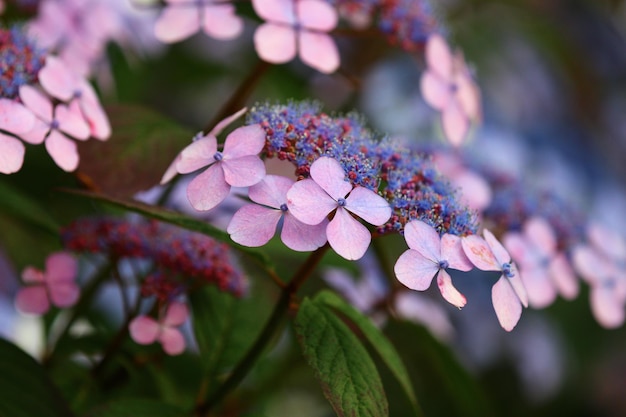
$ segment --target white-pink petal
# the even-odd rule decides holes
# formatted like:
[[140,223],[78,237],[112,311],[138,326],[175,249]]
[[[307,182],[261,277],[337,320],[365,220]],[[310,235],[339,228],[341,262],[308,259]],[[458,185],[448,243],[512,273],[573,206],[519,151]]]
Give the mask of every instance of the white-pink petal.
[[47,93],[56,98],[62,101],[67,101],[72,98],[77,87],[76,75],[71,72],[62,60],[52,55],[48,55],[44,66],[37,75],[40,83]]
[[488,229],[483,229],[483,235],[485,240],[488,244],[499,265],[501,266],[505,263],[511,263],[511,257],[507,250],[504,247],[495,237]]
[[214,164],[198,175],[190,182],[187,188],[187,194],[189,202],[196,210],[203,211],[211,210],[224,200],[230,192],[231,186],[227,184],[224,178],[224,172],[219,164]]
[[435,74],[445,81],[451,80],[453,69],[453,56],[447,43],[441,35],[437,34],[433,34],[428,39],[426,44],[425,53],[426,62],[430,70],[433,70]]
[[288,212],[284,214],[281,236],[281,240],[286,246],[295,251],[312,251],[322,246],[327,242],[326,233],[326,229],[329,221],[325,219],[320,223],[316,225],[308,225],[301,222]]
[[255,11],[259,16],[265,20],[275,22],[294,24],[296,20],[295,11],[295,0],[253,0],[252,4]]
[[538,217],[532,217],[524,223],[524,232],[529,242],[530,242],[541,251],[541,254],[546,257],[550,257],[556,253],[557,245],[556,236],[551,226],[544,218]]
[[338,15],[336,9],[328,3],[322,0],[299,0],[295,2],[295,7],[297,19],[301,26],[308,29],[313,29],[318,31],[327,32],[332,30],[337,26],[338,20]]
[[438,264],[429,259],[416,250],[410,249],[400,255],[394,267],[394,272],[398,280],[410,289],[422,291],[427,289],[431,284],[432,280],[439,269]]
[[364,255],[368,248],[371,241],[371,236],[367,228],[355,219],[343,208],[340,207],[336,210],[335,215],[326,228],[326,236],[330,245],[336,253],[348,260],[358,260]]
[[430,106],[439,111],[443,110],[449,101],[453,99],[452,92],[448,83],[440,78],[439,76],[427,69],[422,75],[420,82],[420,89],[424,99]]
[[282,212],[276,209],[250,204],[242,207],[234,214],[226,230],[229,234],[232,240],[242,245],[252,247],[259,247],[265,245],[274,235],[279,221],[282,216]]
[[240,127],[236,129],[228,135],[225,141],[223,150],[224,158],[229,159],[252,155],[257,155],[264,149],[266,133],[259,124]]
[[549,277],[547,269],[540,266],[533,267],[528,267],[518,271],[528,295],[529,304],[534,308],[539,309],[544,308],[552,304],[556,300],[557,293]]
[[305,224],[314,225],[321,223],[327,216],[330,212],[338,207],[337,202],[331,197],[312,179],[298,181],[287,191],[287,202],[288,208],[292,215]]
[[157,340],[161,330],[159,323],[151,317],[143,316],[139,316],[134,318],[129,325],[129,332],[131,337],[136,343],[145,345],[153,343]]
[[465,306],[467,302],[466,298],[453,286],[451,278],[449,274],[443,269],[441,269],[438,274],[437,279],[437,283],[440,291],[443,298],[451,304],[459,308],[461,308]]
[[173,5],[171,6],[166,6],[157,20],[155,24],[154,31],[155,37],[159,40],[165,43],[173,43],[183,40],[198,32],[200,28],[200,16],[197,7],[193,7]]
[[60,104],[55,107],[55,118],[59,124],[59,130],[79,140],[85,140],[89,138],[90,134],[90,129],[83,117],[77,101],[72,101],[69,106],[67,106]]
[[48,123],[52,121],[53,113],[53,106],[49,99],[32,86],[28,85],[22,85],[19,91],[20,98],[26,107],[42,120]]
[[218,164],[223,169],[225,181],[232,186],[239,187],[247,187],[255,184],[262,180],[266,173],[263,161],[257,155],[249,155],[230,159],[225,158]]
[[185,343],[184,338],[182,334],[179,329],[173,328],[163,328],[159,337],[159,340],[164,350],[167,354],[172,356],[180,354],[184,351],[185,347]]
[[208,6],[204,6],[202,12],[202,28],[206,34],[216,39],[225,40],[233,39],[240,35],[243,30],[243,22],[241,18],[236,15],[234,6],[230,4],[215,4]]
[[472,263],[475,266],[479,269],[487,271],[501,271],[502,265],[498,263],[490,247],[485,240],[476,235],[471,235],[462,238],[461,241],[463,249],[467,257]]
[[559,292],[565,299],[572,300],[578,295],[579,289],[579,285],[578,280],[565,254],[559,253],[553,258],[548,267],[550,275]]
[[35,116],[32,111],[16,101],[4,98],[0,98],[0,129],[7,131],[11,133],[19,134],[27,132],[33,128],[35,121]]
[[52,130],[45,141],[45,146],[49,154],[57,165],[66,172],[73,172],[78,166],[79,160],[79,156],[76,143],[65,136],[60,132],[56,130]]
[[473,265],[467,257],[463,249],[460,237],[452,234],[444,234],[441,238],[440,247],[441,245],[440,256],[441,256],[440,260],[444,260],[448,262],[448,267],[454,269],[466,272],[473,269]]
[[19,171],[22,167],[25,153],[25,146],[21,141],[11,136],[0,133],[0,173],[5,174],[11,174]]
[[601,284],[591,288],[590,293],[590,304],[592,312],[597,322],[602,326],[606,328],[615,328],[619,327],[624,323],[625,315],[624,303],[617,298],[613,287],[605,284]]
[[294,181],[286,177],[274,175],[266,175],[260,182],[250,187],[248,193],[249,198],[256,203],[271,207],[278,209],[283,204],[287,203],[287,193],[294,183]]
[[183,150],[180,155],[180,159],[176,164],[176,169],[179,173],[184,174],[192,172],[216,162],[215,157],[217,150],[217,139],[212,135],[207,135],[193,142],[185,148]]
[[460,146],[470,130],[470,120],[456,100],[451,99],[443,109],[441,114],[443,130],[447,139],[448,139],[453,146]]
[[409,248],[413,249],[432,262],[436,264],[442,259],[441,254],[441,243],[439,235],[433,227],[420,220],[414,220],[406,223],[404,230],[404,236]]
[[500,325],[507,331],[511,331],[516,325],[521,317],[522,309],[522,305],[518,297],[510,284],[505,281],[509,279],[501,275],[500,278],[492,288],[492,302]]
[[333,39],[328,35],[324,33],[312,32],[305,30],[301,30],[298,34],[298,46],[300,59],[309,66],[323,73],[329,74],[334,72],[339,68],[340,62],[340,57],[338,49]]
[[244,108],[220,121],[213,128],[208,134],[210,136],[217,136],[227,127],[233,122],[239,118],[247,112],[247,108],[245,106]]
[[266,23],[258,27],[254,35],[254,40],[255,48],[259,56],[264,60],[271,63],[278,64],[285,63],[292,60],[296,55],[296,32],[292,27],[279,25],[271,23]]
[[355,214],[372,225],[380,226],[384,224],[390,219],[392,212],[389,203],[382,197],[373,191],[357,185],[350,193],[346,200],[345,208],[349,211]]
[[327,157],[320,157],[310,166],[310,174],[311,178],[318,185],[331,197],[336,201],[345,197],[353,188],[349,181],[346,180],[346,175],[344,170],[339,162],[333,158]]
[[186,321],[189,316],[189,312],[188,308],[186,304],[182,302],[174,302],[169,305],[166,311],[165,315],[161,322],[163,326],[177,326],[182,325]]

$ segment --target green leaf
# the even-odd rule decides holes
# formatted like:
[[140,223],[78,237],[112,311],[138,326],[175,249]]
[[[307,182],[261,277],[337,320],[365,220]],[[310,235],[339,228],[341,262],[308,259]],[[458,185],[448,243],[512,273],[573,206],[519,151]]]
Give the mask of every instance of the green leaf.
[[63,191],[68,193],[102,202],[110,206],[137,213],[147,217],[159,220],[168,223],[176,225],[185,229],[201,233],[225,243],[241,252],[246,254],[259,262],[267,268],[272,268],[271,262],[262,252],[240,245],[232,241],[227,233],[213,226],[206,222],[169,210],[130,200],[122,200],[92,192],[72,189],[64,189]]
[[193,327],[205,372],[214,377],[219,377],[221,373],[226,372],[240,360],[254,342],[260,330],[259,323],[263,313],[258,311],[258,306],[250,304],[255,300],[249,299],[239,299],[213,286],[206,286],[189,294],[189,298],[192,311]]
[[338,416],[364,417],[388,416],[388,405],[380,377],[374,364],[367,351],[350,329],[325,304],[304,298],[295,320],[295,329],[306,360],[313,369],[322,386],[324,393]]
[[42,206],[25,194],[16,188],[3,181],[0,181],[0,212],[22,221],[28,224],[36,226],[55,235],[58,234],[59,226],[57,223]]
[[105,107],[112,126],[112,136],[105,142],[95,140],[79,142],[79,150],[81,157],[78,173],[84,181],[89,183],[96,189],[114,197],[130,197],[139,191],[146,190],[159,183],[163,174],[179,152],[191,142],[194,133],[162,115],[139,105],[123,104],[117,104]]
[[113,401],[95,408],[82,416],[85,417],[187,417],[188,414],[174,406],[153,400],[143,399],[122,399]]
[[42,367],[30,356],[6,340],[0,338],[0,391],[2,398],[0,402],[0,417],[69,417],[73,415],[57,387],[50,380]]
[[387,337],[372,323],[370,319],[355,309],[336,294],[330,291],[324,290],[317,295],[313,301],[324,304],[338,311],[349,319],[352,323],[356,325],[390,370],[401,386],[413,406],[416,415],[424,415],[419,406],[408,373],[398,353]]

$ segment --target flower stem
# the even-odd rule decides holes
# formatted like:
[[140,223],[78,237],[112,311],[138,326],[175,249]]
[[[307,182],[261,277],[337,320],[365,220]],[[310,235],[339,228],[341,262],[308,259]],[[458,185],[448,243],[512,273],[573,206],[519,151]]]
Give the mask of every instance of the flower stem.
[[305,281],[309,278],[317,265],[321,260],[329,246],[327,244],[312,253],[296,272],[290,281],[281,291],[279,299],[271,315],[257,339],[241,361],[237,365],[233,371],[220,387],[204,402],[197,405],[195,411],[195,415],[199,417],[207,415],[211,408],[217,404],[231,391],[238,386],[238,385],[249,372],[261,354],[280,326],[284,315],[289,308],[292,298]]

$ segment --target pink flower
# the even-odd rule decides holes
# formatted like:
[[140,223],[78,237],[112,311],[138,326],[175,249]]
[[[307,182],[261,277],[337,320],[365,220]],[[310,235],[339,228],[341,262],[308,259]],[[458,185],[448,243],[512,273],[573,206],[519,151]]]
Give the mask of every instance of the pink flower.
[[504,244],[519,267],[519,273],[527,291],[530,305],[535,308],[543,308],[551,304],[557,296],[557,289],[566,299],[573,299],[578,293],[578,282],[565,254],[557,252],[557,243],[555,234],[549,223],[543,218],[535,217],[527,220],[524,224],[522,233],[510,232],[505,235],[503,239]]
[[460,190],[460,197],[465,204],[472,209],[480,213],[489,206],[492,200],[492,192],[491,187],[487,181],[479,174],[471,170],[464,166],[460,157],[451,154],[436,153],[434,159],[436,165],[440,172],[450,179],[451,183]]
[[61,104],[54,107],[48,98],[31,86],[26,85],[19,88],[21,101],[37,116],[33,129],[20,135],[25,141],[36,144],[45,141],[46,149],[56,164],[64,170],[70,172],[77,168],[79,160],[76,144],[64,134],[68,134],[80,140],[87,140],[90,134],[89,127],[83,119],[76,101],[68,106]]
[[522,306],[528,307],[528,296],[514,264],[508,252],[489,230],[483,230],[484,240],[475,234],[462,238],[462,247],[469,260],[479,269],[487,271],[498,271],[503,273],[492,289],[492,302],[500,324],[506,331],[511,331],[520,319],[522,311]]
[[40,71],[38,75],[39,81],[48,94],[62,101],[66,101],[75,100],[90,128],[90,135],[98,139],[107,140],[111,133],[111,127],[108,119],[104,111],[92,86],[82,77],[74,73],[66,66],[62,60],[52,56],[47,56],[45,65]]
[[480,119],[480,96],[479,91],[470,75],[463,58],[461,54],[453,55],[443,37],[437,34],[429,36],[426,46],[426,58],[427,68],[421,79],[421,90],[426,102],[441,113],[444,133],[450,142],[455,146],[461,145],[469,130],[471,121]]
[[[28,132],[33,128],[35,121],[35,117],[33,113],[21,104],[13,100],[5,98],[0,98],[0,129],[13,134],[18,135]],[[22,166],[25,152],[25,146],[20,140],[10,135],[0,133],[0,173],[7,174],[11,174],[20,170]]]
[[354,218],[353,214],[374,225],[379,226],[388,221],[391,216],[391,209],[387,201],[373,191],[360,186],[353,187],[345,178],[345,173],[339,162],[329,157],[321,157],[310,166],[310,174],[311,178],[296,182],[287,193],[287,204],[290,211],[297,219],[306,224],[317,225],[323,222],[331,212],[335,212],[334,216],[326,228],[326,236],[331,247],[341,256],[350,260],[360,259],[365,253],[371,241],[371,235],[367,228]]
[[165,352],[169,355],[177,355],[183,352],[185,348],[185,341],[181,332],[177,327],[181,325],[187,320],[189,313],[186,304],[179,302],[174,302],[170,304],[165,313],[158,321],[148,316],[139,316],[132,320],[129,326],[130,337],[138,344],[146,345],[151,344],[158,340],[161,344]]
[[227,40],[237,37],[243,31],[243,21],[235,13],[235,7],[231,4],[225,4],[224,0],[165,0],[166,6],[155,24],[154,32],[157,39],[166,43],[178,42],[193,35],[202,29],[208,35],[214,38]]
[[301,60],[306,64],[324,73],[333,73],[339,66],[340,60],[337,48],[333,40],[327,33],[336,27],[338,20],[337,11],[326,2],[321,0],[253,0],[253,6],[257,14],[267,21],[256,30],[254,37],[255,48],[262,59],[272,63],[284,63],[292,60],[298,51]]
[[268,175],[262,180],[249,188],[249,198],[259,205],[246,205],[239,209],[233,216],[227,230],[234,242],[247,246],[256,247],[265,245],[274,235],[279,221],[283,220],[281,239],[286,246],[295,251],[313,251],[326,243],[326,219],[317,225],[307,225],[296,219],[290,212],[287,205],[287,192],[295,182],[291,179],[279,176]]
[[17,294],[15,303],[18,309],[26,313],[43,314],[49,310],[50,304],[62,308],[69,307],[75,304],[79,296],[79,289],[75,282],[77,274],[77,262],[71,255],[65,252],[56,252],[47,257],[45,271],[41,271],[33,267],[26,267],[22,273],[22,278],[26,285]]
[[445,300],[459,308],[465,306],[466,298],[453,286],[451,278],[445,269],[450,268],[465,271],[471,270],[473,266],[464,254],[461,243],[461,239],[457,236],[445,233],[441,238],[434,228],[418,219],[405,224],[404,236],[410,249],[406,251],[400,256],[395,265],[394,271],[398,280],[410,289],[421,291],[426,290],[430,285],[433,278],[437,276],[437,283],[440,291]]
[[258,125],[251,125],[238,128],[228,135],[225,141],[223,151],[217,151],[217,140],[214,135],[209,134],[191,144],[182,151],[180,160],[177,164],[177,171],[182,174],[189,173],[201,168],[209,166],[206,170],[194,178],[189,184],[187,190],[188,198],[191,204],[196,210],[205,211],[215,207],[226,198],[230,191],[231,186],[240,187],[247,187],[258,183],[265,175],[265,167],[262,160],[258,156],[265,144],[265,131]]

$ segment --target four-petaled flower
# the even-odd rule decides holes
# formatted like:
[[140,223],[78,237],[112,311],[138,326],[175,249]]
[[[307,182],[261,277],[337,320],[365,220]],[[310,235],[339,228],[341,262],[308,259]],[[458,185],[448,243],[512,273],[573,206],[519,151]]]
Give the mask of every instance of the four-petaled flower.
[[461,145],[469,130],[471,121],[477,121],[480,117],[480,93],[471,76],[462,56],[458,53],[454,56],[443,37],[437,34],[432,34],[428,39],[425,53],[426,57],[427,69],[423,74],[421,80],[421,90],[425,100],[429,105],[441,112],[443,131],[450,142],[455,146]]
[[237,37],[243,30],[243,20],[235,14],[235,7],[231,4],[226,4],[224,0],[165,0],[166,5],[155,25],[154,32],[156,38],[165,43],[171,43],[180,41],[193,35],[202,29],[207,35],[217,39],[225,40]]
[[54,252],[46,260],[44,272],[33,267],[26,267],[22,273],[22,278],[26,286],[20,289],[16,296],[15,304],[21,312],[36,314],[43,314],[49,310],[51,304],[57,307],[64,308],[72,306],[78,299],[80,290],[75,282],[77,274],[77,263],[74,257],[65,252]]
[[272,63],[284,63],[292,60],[298,51],[301,60],[306,64],[324,73],[333,73],[339,66],[340,60],[337,47],[331,37],[326,33],[335,28],[338,21],[338,16],[336,10],[324,0],[253,0],[253,6],[257,14],[267,21],[256,30],[254,37],[255,48],[262,59]]
[[466,298],[453,286],[451,278],[445,269],[450,268],[465,271],[471,270],[473,266],[464,254],[461,243],[461,237],[445,233],[441,238],[434,228],[418,219],[407,223],[404,229],[404,236],[410,249],[404,252],[397,261],[394,268],[395,274],[399,281],[409,288],[421,291],[426,290],[436,275],[439,289],[445,300],[459,308],[466,305]]
[[511,331],[520,319],[522,311],[522,306],[528,307],[528,296],[514,264],[508,252],[489,230],[485,229],[483,233],[484,239],[476,235],[465,236],[461,239],[464,252],[470,261],[479,269],[486,271],[498,271],[503,273],[492,288],[492,302],[500,324],[506,331]]
[[287,207],[296,218],[306,224],[317,225],[324,221],[330,213],[335,212],[334,216],[326,228],[326,236],[331,247],[341,256],[350,260],[360,259],[365,253],[371,241],[371,235],[367,228],[352,216],[353,214],[374,225],[381,226],[391,218],[391,209],[388,202],[376,193],[366,188],[359,186],[353,187],[351,183],[347,181],[345,171],[337,160],[329,157],[321,157],[310,166],[310,174],[311,178],[296,182],[287,193]]
[[70,172],[78,168],[79,158],[76,143],[67,137],[65,133],[79,140],[87,140],[90,135],[89,127],[83,118],[77,102],[73,102],[68,106],[59,103],[54,109],[50,100],[33,87],[25,85],[20,88],[20,97],[22,101],[36,116],[34,126],[30,131],[20,134],[21,138],[30,143],[37,144],[45,141],[45,146],[49,154],[57,165],[64,170]]
[[168,307],[164,314],[160,317],[158,321],[151,317],[143,315],[134,318],[129,325],[129,330],[131,338],[138,344],[146,345],[151,344],[158,340],[161,344],[165,352],[170,355],[177,355],[183,352],[185,348],[185,341],[181,332],[177,327],[181,325],[187,320],[189,313],[186,304],[179,302],[173,302]]
[[265,245],[274,235],[279,221],[283,220],[281,239],[286,246],[296,251],[313,251],[326,243],[326,219],[317,225],[309,225],[301,222],[290,213],[287,204],[287,192],[295,182],[287,177],[267,175],[262,181],[250,187],[248,196],[254,202],[259,204],[251,204],[241,207],[233,216],[227,230],[233,241],[246,246],[256,247]]
[[261,181],[265,175],[265,165],[258,155],[263,149],[265,142],[265,132],[258,124],[238,128],[228,135],[225,141],[223,151],[218,151],[216,137],[211,133],[197,140],[184,149],[176,166],[178,172],[182,174],[189,173],[208,166],[206,170],[194,178],[189,184],[187,190],[188,198],[191,204],[196,210],[205,211],[214,208],[228,196],[231,186],[240,187],[249,187]]

